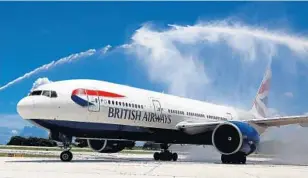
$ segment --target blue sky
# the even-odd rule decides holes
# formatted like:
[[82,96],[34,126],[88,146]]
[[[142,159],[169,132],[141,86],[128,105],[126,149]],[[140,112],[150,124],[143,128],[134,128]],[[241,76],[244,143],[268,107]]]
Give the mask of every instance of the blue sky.
[[[147,33],[137,33],[136,30],[141,28],[146,23],[152,23],[151,31],[166,31],[168,23],[185,26],[197,23],[216,20],[230,20],[243,23],[248,26],[256,26],[298,35],[305,36],[308,27],[307,18],[307,2],[292,3],[288,2],[197,2],[2,2],[0,8],[1,15],[0,20],[1,24],[0,33],[0,86],[4,85],[18,77],[38,67],[71,54],[92,49],[100,49],[108,45],[117,46],[139,40],[131,40]],[[36,79],[42,77],[48,77],[51,81],[76,78],[91,78],[103,80],[159,91],[165,91],[176,94],[182,94],[187,92],[174,90],[182,86],[193,85],[199,73],[193,73],[194,80],[183,83],[176,82],[173,86],[159,76],[160,69],[154,74],[148,72],[151,61],[144,63],[137,59],[147,56],[128,55],[122,51],[116,51],[103,58],[94,56],[67,64],[60,65],[49,70],[40,72],[15,84],[0,92],[0,116],[16,115],[16,105],[19,99],[26,95]],[[226,57],[220,49],[211,55],[207,50],[201,51],[202,47],[192,48],[186,45],[178,47],[182,54],[188,54],[193,56],[191,50],[198,49],[198,55],[203,54],[204,58],[197,58],[205,64],[206,74],[215,83],[211,85],[203,84],[197,84],[196,93],[202,93],[191,97],[202,99],[209,93],[212,101],[218,96],[218,91],[222,93],[218,102],[225,102],[236,99],[235,103],[249,107],[262,77],[265,63],[261,61],[252,63],[242,62],[238,60],[225,62],[221,57],[228,58],[229,52]],[[294,58],[300,58],[282,47],[278,52],[277,58],[284,56],[285,60],[273,60],[273,80],[270,98],[271,107],[280,112],[290,114],[301,114],[308,111],[308,101],[302,99],[308,97],[308,78],[307,65],[304,60],[295,62]],[[185,66],[177,66],[175,62],[173,66],[164,66],[163,70],[175,71],[174,74],[179,74],[177,69]],[[242,66],[245,71],[241,72],[237,70],[228,70],[228,66],[233,67]],[[234,81],[239,81],[237,77],[241,78],[243,82],[250,82],[247,84],[235,85]],[[210,71],[213,67],[217,70],[223,65],[222,71]],[[242,94],[235,97],[231,96],[235,92]],[[229,48],[220,44],[219,49]],[[213,58],[220,58],[213,63]],[[203,82],[204,78],[200,77],[199,81]],[[8,118],[2,121],[7,122]],[[193,88],[190,93],[194,93]],[[252,77],[251,81],[248,77]]]

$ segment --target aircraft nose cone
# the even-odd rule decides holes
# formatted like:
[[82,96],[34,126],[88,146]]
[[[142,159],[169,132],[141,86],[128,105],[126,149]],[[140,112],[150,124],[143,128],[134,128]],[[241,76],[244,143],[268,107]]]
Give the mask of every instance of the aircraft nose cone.
[[26,98],[21,99],[18,103],[17,106],[17,111],[20,116],[25,119],[27,119],[27,118],[31,113],[33,109],[34,105],[32,100],[26,97]]

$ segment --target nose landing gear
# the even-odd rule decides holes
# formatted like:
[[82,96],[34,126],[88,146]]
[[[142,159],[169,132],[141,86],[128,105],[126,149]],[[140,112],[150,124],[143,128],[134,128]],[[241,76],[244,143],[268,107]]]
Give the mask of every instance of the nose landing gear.
[[172,161],[177,161],[178,157],[178,154],[177,153],[173,153],[168,150],[168,148],[171,146],[167,144],[162,144],[160,145],[162,150],[159,154],[159,152],[155,152],[153,156],[154,158],[154,160],[169,161],[174,160]]
[[58,140],[62,142],[63,146],[61,147],[65,150],[62,152],[61,151],[60,157],[61,161],[66,162],[68,162],[72,160],[73,156],[73,155],[70,150],[71,149],[72,137],[70,136],[65,135],[61,133],[59,133],[59,137],[58,137],[59,139]]

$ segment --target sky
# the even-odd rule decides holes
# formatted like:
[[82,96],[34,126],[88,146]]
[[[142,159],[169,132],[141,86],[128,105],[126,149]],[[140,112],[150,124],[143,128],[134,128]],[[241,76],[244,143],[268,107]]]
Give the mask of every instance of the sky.
[[[17,102],[28,93],[37,79],[44,78],[53,81],[82,78],[98,79],[181,96],[249,109],[262,79],[265,68],[270,61],[273,73],[269,102],[272,113],[284,115],[303,114],[308,112],[308,73],[308,41],[306,37],[308,25],[307,20],[307,10],[308,4],[304,2],[1,2],[0,9],[1,14],[0,19],[1,24],[0,33],[0,89],[0,126],[22,128],[26,123],[17,115],[16,108]],[[20,77],[27,73],[27,77]],[[17,82],[13,81],[20,76]]]

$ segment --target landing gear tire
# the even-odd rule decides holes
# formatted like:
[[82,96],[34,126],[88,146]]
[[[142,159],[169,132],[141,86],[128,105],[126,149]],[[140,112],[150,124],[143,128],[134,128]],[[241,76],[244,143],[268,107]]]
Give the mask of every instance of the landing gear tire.
[[160,159],[160,153],[156,152],[155,152],[153,156],[154,156],[154,160],[156,160],[156,161]]
[[72,160],[73,156],[73,154],[69,151],[63,151],[60,155],[60,157],[61,161],[66,162],[68,162]]
[[177,153],[173,153],[172,155],[172,159],[173,161],[177,161],[178,157],[178,154]]
[[231,155],[221,155],[221,160],[223,164],[246,164],[246,155],[238,153],[237,154]]
[[159,153],[160,152],[155,152],[153,156],[155,161],[159,160],[164,161],[177,161],[178,157],[178,154],[177,153],[173,153],[168,150],[168,147],[170,147],[166,144],[162,144],[161,147],[163,150]]

